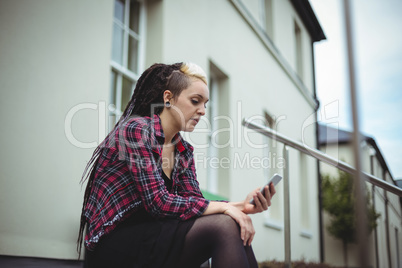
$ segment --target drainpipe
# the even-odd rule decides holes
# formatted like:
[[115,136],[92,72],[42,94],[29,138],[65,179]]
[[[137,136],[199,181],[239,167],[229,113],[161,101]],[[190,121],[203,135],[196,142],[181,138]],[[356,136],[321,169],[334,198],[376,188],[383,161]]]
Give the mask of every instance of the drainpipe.
[[[379,268],[379,264],[378,245],[378,240],[377,225],[374,229],[374,235],[375,251],[375,255],[376,261],[375,259],[376,266],[374,267]],[[371,149],[370,154],[370,172],[373,176],[374,174],[374,162],[375,150],[373,149]],[[376,185],[372,184],[372,198],[373,206],[375,209],[375,186]]]

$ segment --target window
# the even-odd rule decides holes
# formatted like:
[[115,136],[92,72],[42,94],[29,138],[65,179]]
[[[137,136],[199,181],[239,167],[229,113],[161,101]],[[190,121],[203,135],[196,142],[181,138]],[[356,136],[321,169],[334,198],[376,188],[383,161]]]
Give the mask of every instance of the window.
[[[218,96],[218,82],[215,76],[211,72],[209,84],[210,96],[209,102],[207,108],[208,119],[210,123],[211,129],[208,139],[209,139],[208,154],[208,159],[215,160],[219,158],[217,144],[218,144],[216,135],[218,128],[216,120],[218,116],[218,105],[219,101]],[[218,167],[214,166],[210,163],[207,170],[207,190],[214,194],[218,194]]]
[[270,38],[273,39],[273,5],[272,0],[262,0],[263,7],[263,11],[264,11],[262,16],[264,17],[262,19],[264,23],[263,25],[265,31]]
[[[269,168],[264,169],[264,176],[267,180],[271,178],[273,174],[278,172],[278,170],[274,164],[273,166],[273,157],[276,157],[277,154],[276,141],[272,139],[265,136],[264,137],[264,143],[269,145],[268,146],[264,148],[263,156],[270,160],[269,163],[270,163]],[[276,121],[274,116],[270,115],[267,111],[264,111],[265,125],[270,128],[275,130],[276,125]]]
[[243,5],[244,5],[247,10],[257,23],[267,34],[272,40],[273,37],[273,14],[272,10],[273,6],[272,0],[242,0]]
[[[283,203],[282,205],[283,195],[281,189],[281,184],[278,184],[276,187],[277,192],[275,196],[275,200],[272,204],[269,210],[265,212],[265,225],[275,229],[281,230],[283,227]],[[265,136],[264,137],[264,143],[269,145],[263,149],[263,157],[268,160],[267,163],[269,163],[268,167],[264,169],[264,173],[265,181],[267,181],[276,173],[280,173],[280,170],[277,165],[279,161],[278,154],[277,142],[274,140]],[[264,116],[265,120],[264,125],[276,131],[278,120],[277,122],[277,118],[266,111],[264,111]]]
[[111,67],[111,91],[110,101],[115,107],[110,110],[110,118],[114,119],[109,121],[110,127],[113,127],[122,113],[130,99],[136,82],[139,76],[141,69],[142,62],[141,55],[145,54],[140,52],[143,45],[143,30],[144,12],[142,3],[136,0],[115,0],[114,5],[113,31],[112,40]]
[[300,78],[303,79],[303,64],[302,45],[302,33],[300,28],[298,24],[295,21],[294,25],[295,43],[295,61],[296,71]]
[[300,177],[300,204],[299,208],[301,219],[301,227],[304,229],[309,229],[310,225],[309,216],[309,206],[310,208],[309,199],[310,193],[309,189],[308,172],[308,165],[307,156],[303,153],[301,151],[299,156],[300,158],[300,173],[299,171]]
[[263,22],[262,17],[263,12],[262,5],[264,0],[241,0],[248,11],[252,16],[257,23],[261,26],[263,26]]
[[207,170],[207,190],[211,193],[227,197],[230,196],[230,175],[229,177],[231,163],[225,162],[224,159],[228,159],[230,147],[233,140],[231,135],[233,134],[233,123],[229,115],[228,104],[229,96],[229,85],[227,75],[217,66],[212,62],[209,63],[209,75],[210,79],[208,84],[210,92],[209,97],[209,101],[207,105],[206,118],[208,119],[210,126],[210,132],[208,136],[208,146],[207,157],[208,161]]
[[300,204],[299,208],[300,222],[300,226],[301,228],[299,233],[301,237],[310,239],[314,236],[311,227],[311,210],[310,206],[311,202],[311,194],[312,194],[310,185],[309,174],[310,174],[309,169],[309,160],[307,155],[299,151],[299,173],[300,179],[299,177],[300,182],[299,191],[300,198],[299,200]]

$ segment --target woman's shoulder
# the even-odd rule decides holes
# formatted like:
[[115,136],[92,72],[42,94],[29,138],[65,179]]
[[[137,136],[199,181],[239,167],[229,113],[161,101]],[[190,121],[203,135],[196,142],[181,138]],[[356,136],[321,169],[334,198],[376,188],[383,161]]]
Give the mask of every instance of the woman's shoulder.
[[125,128],[130,127],[149,127],[151,123],[152,120],[153,119],[147,116],[132,116],[125,120],[125,121],[123,124]]
[[115,139],[118,140],[124,139],[125,140],[146,140],[153,139],[154,133],[151,122],[153,120],[149,117],[143,116],[134,116],[124,120],[118,128],[115,135]]
[[149,135],[153,132],[152,125],[152,120],[150,117],[144,116],[136,116],[126,119],[122,126],[123,131],[129,135],[131,133],[142,133],[143,136],[145,131],[145,135]]

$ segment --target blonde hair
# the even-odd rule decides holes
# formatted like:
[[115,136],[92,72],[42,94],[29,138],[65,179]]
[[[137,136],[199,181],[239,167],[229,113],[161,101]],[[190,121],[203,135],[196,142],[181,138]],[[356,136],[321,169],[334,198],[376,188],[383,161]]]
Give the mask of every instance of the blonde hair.
[[194,63],[190,62],[186,62],[185,64],[184,62],[180,68],[180,71],[186,75],[192,78],[200,79],[201,80],[207,85],[208,84],[207,79],[208,81],[207,76],[205,72],[201,67]]

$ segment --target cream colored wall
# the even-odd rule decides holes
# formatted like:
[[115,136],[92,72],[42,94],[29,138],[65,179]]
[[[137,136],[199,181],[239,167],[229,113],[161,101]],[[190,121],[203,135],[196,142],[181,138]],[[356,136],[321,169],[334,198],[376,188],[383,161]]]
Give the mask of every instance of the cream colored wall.
[[[389,202],[388,206],[390,233],[390,243],[392,267],[396,267],[397,258],[396,245],[398,239],[399,245],[401,245],[402,237],[401,208],[399,198],[393,194],[387,194]],[[389,267],[387,246],[386,229],[385,196],[384,191],[376,187],[375,194],[375,209],[381,215],[377,222],[377,232],[379,263],[379,267]],[[329,217],[327,213],[324,213],[324,237],[325,261],[330,264],[339,266],[343,264],[343,252],[342,243],[338,240],[334,239],[327,231],[325,226],[329,225]],[[339,158],[353,166],[353,153],[351,145],[329,145],[320,149],[333,157]],[[370,173],[370,153],[372,150],[371,146],[364,142],[361,148],[361,159],[363,171]],[[354,266],[358,265],[358,247],[354,244],[348,246],[349,265]],[[374,230],[369,237],[369,243],[368,247],[370,251],[369,258],[369,262],[374,268],[376,262],[375,255]],[[373,175],[382,179],[384,178],[384,172],[377,158],[373,157]],[[321,164],[321,174],[330,174],[337,177],[336,169],[325,164]],[[367,184],[371,196],[372,187],[371,184]],[[388,173],[385,178],[390,182],[392,181]],[[398,238],[395,234],[395,228],[398,228]]]
[[294,22],[296,22],[301,29],[302,34],[303,68],[303,73],[300,77],[308,89],[310,94],[313,94],[313,89],[314,81],[313,76],[312,47],[312,43],[307,30],[290,1],[273,0],[273,12],[275,16],[274,30],[275,36],[274,42],[282,54],[293,69],[296,70],[296,54],[294,28]]
[[[379,243],[379,267],[399,267],[396,265],[398,253],[400,261],[400,252],[397,252],[397,239],[399,244],[399,251],[402,240],[402,235],[401,210],[399,200],[396,202],[393,201],[393,195],[388,193],[388,222],[389,230],[391,262],[391,266],[389,266],[389,263],[387,247],[387,240],[386,217],[386,212],[385,214],[386,205],[384,197],[385,196],[382,190],[377,190],[376,193],[376,206],[375,204],[376,210],[382,215],[378,221],[378,227],[377,227]],[[395,233],[395,227],[398,231],[398,237]]]
[[[341,145],[335,144],[337,145],[326,146],[320,147],[320,150],[330,156],[341,161],[346,163],[350,165],[353,163],[353,152],[349,146],[347,146],[340,144]],[[337,169],[327,164],[321,162],[320,166],[320,170],[322,175],[328,174],[332,176],[336,176],[339,174],[338,173]]]
[[[327,227],[330,222],[330,217],[325,211],[323,214],[323,228],[324,250],[325,262],[334,265],[344,265],[343,248],[342,241],[336,239],[327,231]],[[332,144],[329,146],[324,146],[319,149],[324,152],[330,156],[334,158],[338,159],[349,164],[353,166],[354,159],[353,158],[353,153],[352,149],[350,145],[342,144]],[[356,244],[348,244],[348,262],[349,266],[353,267],[358,265],[359,261],[357,257],[358,251]],[[323,163],[320,163],[320,170],[322,175],[329,175],[333,177],[338,177],[338,169]],[[370,244],[369,247],[371,251],[369,263],[371,264],[375,264],[374,243],[374,238],[372,233],[368,240]],[[362,164],[367,159],[362,159]]]
[[[381,214],[380,218],[378,220],[378,224],[377,229],[378,237],[379,245],[378,243],[379,251],[379,267],[398,267],[397,263],[398,255],[399,253],[399,260],[401,260],[400,256],[400,252],[397,252],[397,240],[399,244],[399,250],[402,242],[402,211],[400,203],[399,197],[393,194],[389,193],[385,195],[383,190],[376,187],[375,196],[375,208],[377,212]],[[388,216],[389,236],[390,240],[389,242],[391,258],[391,266],[389,266],[388,252],[387,250],[386,207],[388,211]],[[383,178],[383,171],[381,168],[377,159],[374,160],[374,165],[377,166],[377,178]],[[388,173],[386,176],[390,182],[390,177]],[[387,205],[386,206],[385,196],[388,200]],[[395,234],[395,228],[398,232],[398,235]]]
[[[109,89],[111,38],[113,7],[113,0],[62,1],[28,0],[11,1],[0,1],[0,51],[1,56],[0,67],[0,114],[2,128],[0,172],[0,212],[1,216],[0,233],[0,255],[8,255],[74,259],[78,257],[75,250],[83,192],[79,183],[82,172],[93,150],[77,148],[67,138],[65,132],[65,120],[70,110],[80,104],[91,103],[95,105],[109,97]],[[76,113],[72,120],[72,132],[78,141],[87,142],[98,141],[98,110],[85,109]]]
[[[2,33],[7,32],[8,38],[0,40],[2,59],[0,63],[2,124],[4,125],[1,168],[0,210],[3,215],[0,230],[0,254],[72,259],[76,258],[74,245],[78,228],[83,191],[78,183],[84,167],[94,148],[82,149],[73,145],[66,137],[64,122],[71,109],[89,101],[96,108],[79,111],[72,119],[72,132],[79,141],[90,142],[98,140],[98,101],[107,101],[109,96],[110,59],[113,6],[113,0],[63,1],[0,1],[0,27]],[[260,145],[265,141],[259,134],[251,133],[241,126],[241,119],[263,114],[264,109],[279,119],[278,131],[294,139],[304,141],[311,146],[315,146],[314,126],[311,121],[314,109],[242,17],[230,1],[205,1],[166,0],[162,1],[147,1],[147,36],[145,67],[155,62],[194,61],[209,72],[211,62],[227,75],[222,94],[228,104],[225,110],[233,122],[233,145],[222,150],[233,162],[236,156],[258,159],[263,155],[262,149],[256,149],[250,142]],[[292,259],[319,260],[319,251],[316,168],[314,159],[306,158],[310,207],[308,211],[310,238],[300,236],[301,227],[298,220],[304,217],[296,205],[302,198],[300,179],[300,153],[290,150],[290,169],[292,233]],[[251,190],[262,185],[266,180],[263,169],[237,166],[219,173],[231,179],[219,185],[232,201],[242,199]],[[290,66],[294,66],[293,27],[295,13],[289,1],[275,1],[274,23],[275,43]],[[261,214],[253,216],[257,233],[254,246],[258,260],[284,259],[283,232],[264,226],[265,216]],[[311,70],[306,69],[303,78],[307,87],[312,92]],[[282,145],[278,145],[275,159],[280,172]],[[198,168],[201,186],[205,185],[206,169]],[[205,133],[193,138],[195,142],[205,143]],[[304,59],[309,63],[311,54],[307,49]],[[308,43],[308,38],[305,33],[303,40]]]
[[164,21],[164,14],[163,7],[165,1],[159,0],[155,0],[151,1],[145,1],[146,11],[146,47],[145,51],[146,55],[145,60],[145,68],[146,68],[157,62],[161,62],[163,58],[163,37],[164,33],[163,29]]
[[[330,221],[329,215],[326,213],[324,213],[324,238],[325,249],[324,253],[325,259],[325,263],[332,265],[340,266],[344,265],[343,246],[342,242],[340,240],[336,239],[327,232],[326,227],[329,225]],[[347,248],[348,252],[348,263],[349,267],[359,267],[359,260],[357,257],[359,252],[356,244],[348,244]],[[368,258],[368,262],[371,267],[375,267],[375,262],[374,239],[373,231],[368,238],[368,243],[369,253],[367,257]],[[387,267],[381,265],[378,267]]]
[[[258,134],[252,133],[241,126],[241,120],[246,117],[262,116],[265,109],[279,118],[278,130],[296,140],[301,140],[303,132],[305,142],[314,147],[315,143],[314,109],[305,99],[265,46],[241,16],[230,1],[180,1],[166,0],[161,3],[163,7],[163,32],[162,36],[163,50],[161,62],[195,61],[208,71],[211,62],[217,65],[227,75],[229,112],[233,125],[233,142],[227,153],[233,167],[225,173],[230,177],[229,196],[231,200],[239,200],[244,198],[248,192],[262,185],[266,179],[262,168],[245,167],[241,168],[235,158],[243,160],[247,155],[250,159],[260,159],[263,155],[262,149],[255,149],[250,143],[262,144],[264,138]],[[308,157],[307,162],[309,193],[309,218],[311,237],[307,238],[299,234],[302,230],[299,219],[303,218],[297,206],[302,195],[299,174],[300,169],[299,152],[291,151],[291,173],[292,253],[292,259],[319,260],[319,240],[316,162]],[[258,233],[253,244],[258,260],[284,259],[283,231],[278,231],[264,226],[264,214],[252,216]],[[275,25],[282,25],[275,32],[275,38],[282,41],[277,44],[284,46],[284,52],[295,49],[290,45],[293,37],[293,10],[290,3],[284,6],[281,16],[275,14]],[[204,187],[206,172],[202,165],[198,165],[197,170],[202,187]],[[276,158],[279,163],[282,146],[278,144],[279,154]],[[202,135],[191,140],[204,142]],[[287,57],[292,63],[294,55],[290,52]],[[305,59],[311,62],[311,55],[306,55]],[[196,152],[206,152],[196,147]],[[199,135],[194,132],[191,137]],[[278,186],[279,192],[282,186]],[[223,193],[228,189],[222,189]]]
[[[390,241],[391,263],[391,267],[397,267],[402,263],[397,264],[397,256],[399,253],[399,262],[401,262],[401,257],[400,250],[401,252],[402,232],[402,210],[400,201],[400,197],[399,197],[394,194],[387,193],[388,205],[388,211],[389,231]],[[388,182],[391,182],[391,177],[389,173],[387,173],[386,178]],[[399,252],[397,252],[397,239],[399,244]],[[398,236],[396,236],[395,231],[395,227],[398,231]]]

